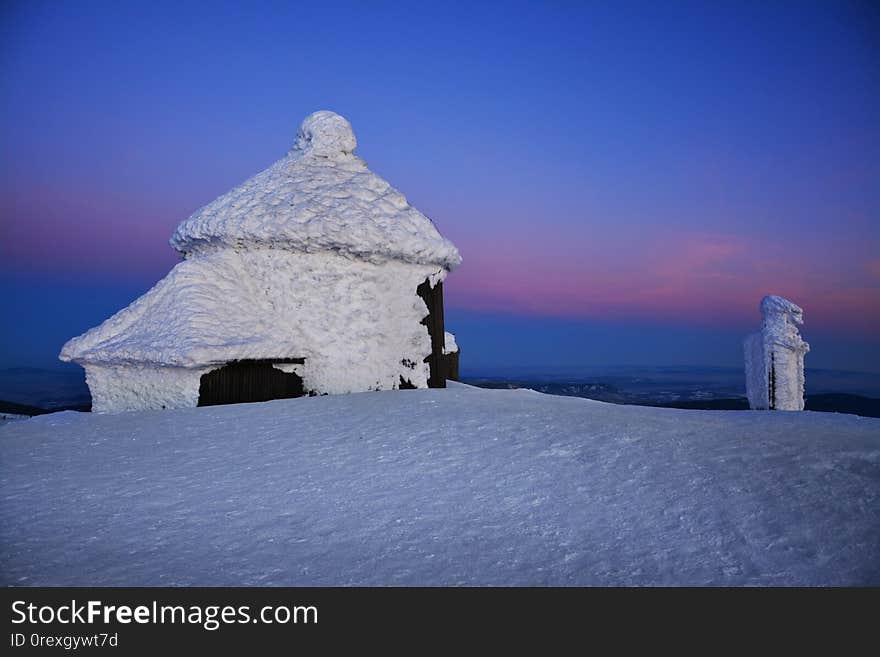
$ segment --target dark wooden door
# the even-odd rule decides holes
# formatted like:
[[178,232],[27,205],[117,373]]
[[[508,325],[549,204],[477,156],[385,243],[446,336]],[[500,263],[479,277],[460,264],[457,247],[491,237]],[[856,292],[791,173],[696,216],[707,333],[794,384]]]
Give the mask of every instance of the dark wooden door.
[[198,406],[268,401],[268,400],[299,397],[304,395],[303,381],[297,374],[283,372],[273,367],[271,363],[286,362],[303,362],[303,359],[245,360],[235,361],[201,376]]
[[425,359],[429,366],[430,370],[428,382],[428,386],[432,388],[446,388],[446,378],[444,370],[443,353],[445,338],[443,303],[443,282],[438,282],[433,288],[427,279],[422,284],[417,287],[417,293],[424,301],[428,309],[428,314],[422,321],[427,327],[431,339],[432,353]]

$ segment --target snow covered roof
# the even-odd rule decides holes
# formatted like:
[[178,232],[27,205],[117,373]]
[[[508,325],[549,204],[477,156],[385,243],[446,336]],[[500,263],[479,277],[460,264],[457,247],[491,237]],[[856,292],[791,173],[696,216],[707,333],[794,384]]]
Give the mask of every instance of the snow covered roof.
[[170,241],[172,247],[185,254],[202,253],[220,247],[244,248],[248,246],[267,247],[306,252],[333,251],[342,255],[378,263],[393,260],[423,264],[435,264],[452,271],[462,260],[455,246],[440,235],[431,220],[410,205],[404,196],[387,182],[369,170],[365,162],[354,154],[356,139],[350,123],[340,115],[327,111],[318,111],[305,118],[299,129],[295,143],[287,156],[197,211],[179,225]]
[[[361,360],[374,356],[371,347],[378,335],[388,337],[387,328],[377,330],[375,307],[397,318],[411,313],[410,324],[403,323],[400,330],[422,333],[427,342],[427,331],[418,323],[426,308],[414,290],[430,266],[391,261],[378,268],[366,262],[341,260],[327,253],[296,257],[289,253],[263,250],[240,253],[230,249],[218,249],[211,253],[181,261],[148,292],[98,326],[66,342],[60,354],[61,360],[95,364],[151,363],[168,366],[195,367],[241,359],[299,358],[338,352],[338,342],[346,340],[357,345]],[[417,356],[404,351],[408,344],[405,337],[389,341],[414,360]],[[398,363],[400,358],[386,359]]]

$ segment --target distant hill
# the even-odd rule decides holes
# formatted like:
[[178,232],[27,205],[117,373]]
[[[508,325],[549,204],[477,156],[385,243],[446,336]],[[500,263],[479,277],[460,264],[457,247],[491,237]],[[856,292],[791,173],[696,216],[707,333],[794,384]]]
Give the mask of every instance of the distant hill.
[[50,411],[90,408],[91,399],[82,368],[70,366],[53,370],[24,367],[0,369],[0,399],[8,403],[33,407]]
[[51,412],[44,409],[33,406],[8,402],[0,400],[0,414],[8,414],[34,416]]
[[831,393],[818,395],[809,395],[806,399],[806,410],[848,413],[868,417],[880,417],[880,399],[851,394],[839,393]]
[[[880,399],[845,393],[829,393],[808,396],[805,401],[806,410],[813,411],[845,413],[868,417],[880,417]],[[710,410],[749,410],[748,401],[744,398],[731,398],[729,399],[699,400],[685,401],[657,404],[651,406],[674,408]]]
[[[508,380],[488,379],[465,379],[466,383],[480,387],[494,389],[511,389],[526,388],[547,394],[579,397],[612,403],[657,407],[708,410],[749,410],[748,402],[745,397],[732,395],[730,390],[719,386],[714,388],[708,387],[705,380],[682,381],[674,384],[667,381],[657,382],[634,379],[630,381],[620,378],[613,383],[597,381],[590,382],[576,381],[547,381],[522,379]],[[831,393],[807,394],[805,410],[828,412],[846,413],[868,417],[880,417],[880,399],[857,394],[835,392]]]
[[32,417],[49,413],[64,411],[91,412],[91,403],[73,404],[63,406],[59,406],[48,409],[22,404],[0,400],[0,414],[4,414],[28,416]]
[[[466,378],[464,382],[483,388],[509,389],[526,388],[553,395],[580,397],[619,404],[715,410],[744,410],[749,407],[743,393],[742,375],[738,370],[714,368],[610,368],[609,373],[567,378],[548,378],[536,376]],[[31,368],[11,368],[0,371],[0,413],[32,415],[63,410],[89,411],[91,407],[91,399],[82,368],[70,367],[54,370]],[[880,400],[876,396],[876,375],[817,370],[808,372],[807,410],[846,413],[869,417],[880,417]]]

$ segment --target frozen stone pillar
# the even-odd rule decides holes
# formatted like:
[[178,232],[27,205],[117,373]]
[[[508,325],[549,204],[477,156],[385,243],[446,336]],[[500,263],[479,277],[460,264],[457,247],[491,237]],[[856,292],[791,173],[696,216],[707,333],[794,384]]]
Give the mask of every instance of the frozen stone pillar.
[[809,350],[809,344],[801,338],[797,327],[803,323],[803,309],[780,296],[768,295],[761,300],[762,325],[761,331],[748,336],[744,343],[747,395],[751,409],[804,410],[804,356]]

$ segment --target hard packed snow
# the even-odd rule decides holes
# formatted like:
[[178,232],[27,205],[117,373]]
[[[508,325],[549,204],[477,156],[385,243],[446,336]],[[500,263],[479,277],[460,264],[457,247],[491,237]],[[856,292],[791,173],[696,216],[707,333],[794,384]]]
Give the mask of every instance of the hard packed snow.
[[199,210],[179,225],[171,240],[171,246],[185,254],[209,252],[217,248],[239,248],[243,245],[267,247],[310,253],[328,251],[376,263],[392,260],[440,266],[451,272],[462,260],[453,243],[441,236],[432,222],[409,204],[402,194],[370,170],[362,159],[352,153],[356,140],[350,124],[342,116],[321,110],[309,116],[302,123],[294,146],[286,157]]
[[803,324],[803,310],[791,301],[775,295],[768,295],[763,298],[760,305],[762,320],[761,331],[747,337],[744,344],[747,392],[751,409],[804,410],[804,357],[810,346],[800,336],[798,327]]
[[692,411],[621,406],[519,390],[483,390],[451,383],[449,388],[305,398],[242,405],[104,415],[63,412],[0,427],[0,578],[5,585],[745,585],[880,584],[880,421],[837,414]]

